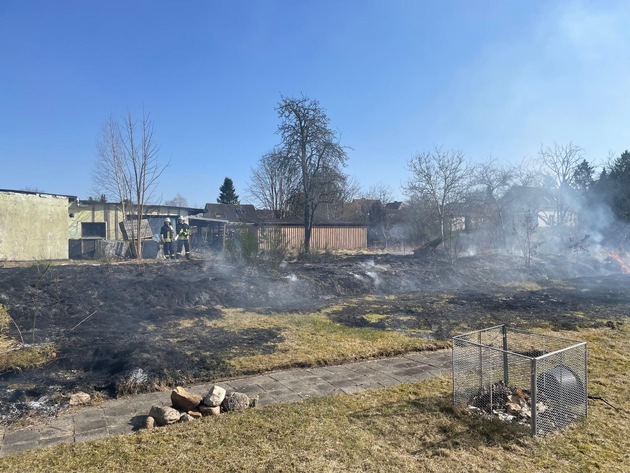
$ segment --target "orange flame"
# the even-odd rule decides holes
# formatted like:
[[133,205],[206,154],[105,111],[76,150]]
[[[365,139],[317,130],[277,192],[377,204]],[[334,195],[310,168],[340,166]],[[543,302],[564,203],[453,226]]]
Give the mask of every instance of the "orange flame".
[[611,252],[609,255],[611,257],[616,261],[618,262],[621,268],[623,274],[630,274],[630,268],[622,259],[618,253]]

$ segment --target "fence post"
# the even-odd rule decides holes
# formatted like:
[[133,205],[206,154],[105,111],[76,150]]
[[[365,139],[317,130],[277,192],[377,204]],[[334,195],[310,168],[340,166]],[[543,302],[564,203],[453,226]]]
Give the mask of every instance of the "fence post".
[[531,396],[530,403],[531,401],[531,431],[533,436],[537,435],[537,362],[536,358],[531,358],[531,384],[530,388]]
[[508,347],[507,330],[507,326],[503,324],[502,328],[503,346],[503,379],[506,386],[509,384],[509,380],[508,357]]

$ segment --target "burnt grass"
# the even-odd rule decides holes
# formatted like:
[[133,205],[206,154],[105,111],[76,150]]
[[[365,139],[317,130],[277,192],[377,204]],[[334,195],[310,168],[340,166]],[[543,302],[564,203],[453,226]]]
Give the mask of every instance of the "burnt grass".
[[[229,357],[273,353],[282,339],[280,329],[207,330],[205,322],[222,317],[221,308],[241,308],[260,313],[309,312],[326,309],[327,317],[346,326],[402,331],[412,336],[430,336],[445,340],[458,333],[501,324],[524,328],[538,327],[567,330],[623,323],[630,305],[630,276],[621,274],[617,265],[603,264],[584,256],[573,263],[559,257],[536,261],[527,269],[514,257],[489,255],[461,258],[453,264],[438,252],[420,257],[399,255],[323,256],[307,262],[288,263],[279,269],[263,264],[252,266],[224,262],[214,259],[176,262],[45,264],[0,268],[0,303],[8,308],[26,344],[55,343],[57,357],[45,366],[35,369],[0,373],[0,422],[10,422],[32,411],[55,413],[64,395],[80,390],[112,396],[233,376],[228,363]],[[10,336],[21,337],[15,327],[10,327]]]

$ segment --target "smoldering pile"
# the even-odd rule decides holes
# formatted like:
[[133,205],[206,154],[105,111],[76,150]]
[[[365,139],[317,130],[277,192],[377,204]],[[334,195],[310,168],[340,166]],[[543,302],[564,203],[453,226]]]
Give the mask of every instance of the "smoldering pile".
[[[497,418],[503,421],[526,425],[530,425],[532,414],[531,395],[529,391],[524,389],[508,385],[501,381],[491,385],[483,386],[476,395],[471,398],[468,408],[469,412],[488,418]],[[543,414],[549,410],[549,402],[544,393],[539,393],[535,408],[537,414]]]

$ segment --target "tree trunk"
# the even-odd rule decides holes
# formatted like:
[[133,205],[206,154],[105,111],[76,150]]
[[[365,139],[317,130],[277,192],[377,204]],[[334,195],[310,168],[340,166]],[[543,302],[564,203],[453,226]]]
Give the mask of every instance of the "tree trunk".
[[310,255],[310,244],[312,229],[312,224],[308,208],[305,208],[304,219],[304,249],[305,255]]

